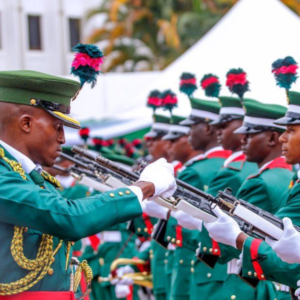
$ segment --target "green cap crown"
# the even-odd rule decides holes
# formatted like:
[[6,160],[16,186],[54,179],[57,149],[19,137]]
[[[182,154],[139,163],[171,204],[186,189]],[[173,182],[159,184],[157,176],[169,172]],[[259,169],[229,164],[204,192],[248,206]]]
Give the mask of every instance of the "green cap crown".
[[221,107],[220,103],[216,101],[206,100],[198,99],[194,98],[190,98],[192,110],[193,109],[209,112],[217,114],[219,114],[219,111]]
[[81,86],[77,81],[71,80],[34,71],[23,70],[21,71],[0,71],[0,102],[7,102],[19,104],[32,105],[31,99],[38,99],[61,104],[66,106],[70,106],[71,99]]
[[170,124],[170,122],[171,118],[167,116],[158,114],[154,114],[154,117],[155,123],[159,123]]
[[290,91],[288,92],[289,98],[289,104],[300,106],[300,93],[295,91]]
[[243,108],[242,104],[239,98],[232,97],[228,96],[220,96],[219,99],[222,107],[230,107]]
[[173,115],[172,118],[172,123],[173,125],[177,125],[182,121],[186,119],[186,117],[181,116],[177,115]]

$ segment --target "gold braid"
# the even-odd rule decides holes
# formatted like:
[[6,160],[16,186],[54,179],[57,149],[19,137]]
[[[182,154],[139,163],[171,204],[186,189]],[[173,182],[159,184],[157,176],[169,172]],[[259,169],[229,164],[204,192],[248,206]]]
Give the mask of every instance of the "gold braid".
[[[53,236],[43,233],[36,259],[32,260],[25,257],[23,249],[23,232],[27,232],[27,228],[24,227],[14,226],[14,234],[11,245],[11,253],[16,263],[22,268],[30,271],[25,277],[9,284],[0,283],[0,296],[17,294],[25,291],[31,288],[38,282],[44,278],[54,261],[54,257],[62,245],[63,241],[61,239],[55,250],[53,252]],[[15,172],[19,173],[22,178],[26,180],[25,172],[20,163],[9,159],[4,156],[4,150],[0,147],[0,158],[10,165]],[[46,180],[51,181],[52,176],[50,176]],[[51,182],[55,184],[57,182]]]
[[81,279],[82,275],[82,271],[83,271],[86,281],[86,282],[88,286],[91,282],[93,278],[93,273],[91,267],[88,265],[86,260],[83,260],[82,263],[81,262],[76,270],[74,277],[74,287],[73,291],[76,292],[79,286]]

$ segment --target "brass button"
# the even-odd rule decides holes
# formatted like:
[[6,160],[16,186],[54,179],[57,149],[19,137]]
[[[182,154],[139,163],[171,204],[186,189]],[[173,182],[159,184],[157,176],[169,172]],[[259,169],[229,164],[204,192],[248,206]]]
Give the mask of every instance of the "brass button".
[[153,249],[150,249],[149,252],[150,253],[152,254],[153,253]]
[[141,228],[137,228],[137,231],[140,232],[141,232]]
[[48,271],[48,275],[53,275],[54,271],[51,267]]
[[35,105],[36,103],[36,99],[31,99],[30,102],[31,105]]
[[207,247],[203,247],[203,251],[206,252],[207,251]]
[[144,228],[144,232],[148,232],[148,228]]
[[194,273],[194,268],[191,268],[191,273]]
[[110,195],[109,193],[110,197],[114,197],[114,193],[110,193]]
[[218,249],[214,249],[214,252],[217,253],[218,253]]
[[153,259],[153,254],[150,254],[150,259]]
[[235,300],[236,298],[235,294],[234,296],[233,294],[231,297],[231,300]]
[[214,250],[211,248],[210,247],[209,252],[212,252]]
[[264,280],[265,277],[263,273],[261,276],[261,278],[263,278]]
[[165,256],[168,257],[169,253],[167,252],[166,251]]
[[104,264],[104,259],[102,258],[99,259],[99,263],[102,267]]
[[167,236],[167,240],[170,241],[171,239],[171,237],[169,236]]
[[125,191],[126,194],[130,194],[130,191],[128,190]]
[[252,276],[252,272],[250,270],[248,273],[249,276]]
[[213,275],[210,273],[208,273],[207,276],[209,278]]
[[172,238],[171,241],[173,243],[175,243],[176,239],[175,241],[175,238]]
[[256,277],[257,277],[257,273],[255,272],[252,274]]
[[176,243],[178,245],[182,242],[179,240],[177,240]]
[[191,263],[191,265],[194,265],[194,260],[192,260]]
[[167,258],[165,261],[164,259],[164,263],[167,264],[168,262]]
[[181,260],[179,262],[180,264],[184,264],[182,263],[185,261]]
[[122,192],[117,193],[121,196],[123,196],[125,194]]

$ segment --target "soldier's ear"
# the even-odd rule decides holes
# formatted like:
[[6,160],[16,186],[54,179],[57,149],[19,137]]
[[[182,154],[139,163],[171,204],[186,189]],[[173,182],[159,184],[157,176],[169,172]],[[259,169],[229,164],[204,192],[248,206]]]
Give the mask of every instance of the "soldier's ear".
[[23,114],[19,119],[19,125],[21,130],[27,133],[30,133],[32,126],[32,116],[28,114]]
[[279,143],[279,139],[280,135],[278,132],[272,131],[269,136],[268,144],[270,147],[274,147],[275,146]]

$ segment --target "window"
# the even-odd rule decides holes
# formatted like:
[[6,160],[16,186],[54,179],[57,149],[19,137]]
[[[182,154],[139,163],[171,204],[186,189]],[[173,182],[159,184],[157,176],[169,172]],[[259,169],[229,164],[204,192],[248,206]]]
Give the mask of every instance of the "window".
[[41,35],[40,16],[28,16],[28,22],[29,42],[29,49],[32,50],[42,50],[41,41]]
[[70,40],[70,47],[72,50],[72,46],[73,47],[79,43],[80,43],[80,19],[70,18],[69,21]]

